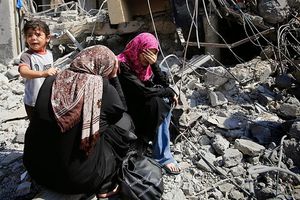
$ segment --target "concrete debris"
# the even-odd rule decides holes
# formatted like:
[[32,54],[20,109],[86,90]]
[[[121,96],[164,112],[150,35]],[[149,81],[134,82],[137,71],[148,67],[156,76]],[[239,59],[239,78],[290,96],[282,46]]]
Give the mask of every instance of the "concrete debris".
[[226,149],[224,152],[223,158],[223,162],[225,167],[231,167],[236,166],[241,163],[243,156],[243,155],[239,150],[235,149]]
[[211,91],[210,93],[209,91],[209,97],[211,105],[214,107],[226,104],[227,102],[228,104],[228,101],[225,96],[224,96],[222,92],[217,91],[215,92]]
[[283,22],[289,15],[289,8],[287,0],[272,1],[268,0],[260,0],[258,4],[258,9],[259,13],[263,18],[266,22],[274,24],[276,24],[280,22]]
[[288,135],[289,133],[290,137],[298,139],[300,139],[300,121],[297,121],[293,123],[291,129],[290,128]]
[[265,147],[254,142],[249,140],[243,139],[236,139],[234,144],[235,148],[242,152],[243,154],[248,155],[253,157],[254,156],[258,156],[262,154],[265,149]]

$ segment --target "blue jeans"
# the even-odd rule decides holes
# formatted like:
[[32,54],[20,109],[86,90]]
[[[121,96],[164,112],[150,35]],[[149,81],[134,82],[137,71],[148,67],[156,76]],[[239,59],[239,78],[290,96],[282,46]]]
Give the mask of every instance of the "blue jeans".
[[170,135],[169,128],[171,117],[171,111],[170,111],[159,127],[157,131],[157,134],[156,139],[153,146],[153,153],[152,155],[155,160],[162,165],[165,165],[171,163],[175,163],[176,165],[176,162],[171,153],[170,148]]

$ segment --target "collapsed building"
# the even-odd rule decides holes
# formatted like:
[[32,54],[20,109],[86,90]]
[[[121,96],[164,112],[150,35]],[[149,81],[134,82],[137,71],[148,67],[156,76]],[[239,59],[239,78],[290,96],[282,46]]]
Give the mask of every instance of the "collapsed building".
[[[74,56],[85,47],[97,44],[103,44],[114,50],[116,54],[120,52],[128,40],[138,32],[148,31],[154,33],[160,42],[160,67],[168,73],[172,82],[177,86],[180,92],[180,105],[174,109],[171,129],[173,134],[173,152],[183,169],[183,173],[176,177],[165,177],[165,192],[162,199],[300,199],[299,177],[300,157],[300,120],[299,23],[300,3],[296,0],[248,0],[211,0],[207,1],[189,0],[184,1],[134,0],[75,1],[51,0],[28,0],[11,3],[0,1],[0,13],[6,13],[8,9],[3,5],[8,5],[14,12],[16,29],[9,27],[14,36],[10,38],[3,23],[7,21],[6,16],[1,14],[0,21],[3,30],[0,39],[1,52],[0,81],[2,83],[0,99],[1,122],[0,131],[2,135],[0,163],[1,199],[8,199],[12,197],[31,198],[39,192],[42,199],[54,199],[65,198],[58,194],[50,194],[40,190],[26,175],[26,171],[21,165],[22,145],[27,124],[22,109],[23,82],[17,71],[18,56],[25,48],[21,31],[24,20],[35,19],[42,19],[50,26],[52,37],[50,46],[56,58],[55,65],[63,69],[67,67]],[[82,195],[68,198],[77,199],[88,198]],[[9,41],[12,49],[8,48]]]

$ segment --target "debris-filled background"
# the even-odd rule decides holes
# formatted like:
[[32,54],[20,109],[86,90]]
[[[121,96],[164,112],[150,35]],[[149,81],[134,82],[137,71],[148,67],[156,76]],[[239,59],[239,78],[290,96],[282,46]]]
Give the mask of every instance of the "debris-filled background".
[[[205,199],[234,199],[281,200],[300,199],[300,56],[300,0],[174,0],[170,1],[152,0],[104,0],[97,1],[29,0],[18,1],[17,14],[20,27],[24,24],[24,20],[37,19],[43,20],[50,26],[52,37],[49,47],[55,55],[55,66],[65,69],[76,54],[85,47],[97,44],[106,45],[117,54],[122,51],[127,42],[138,33],[146,31],[154,33],[160,42],[160,53],[159,60],[160,66],[169,76],[171,82],[180,90],[180,104],[174,109],[171,127],[172,137],[172,150],[183,171],[179,176],[164,176],[165,190],[162,200]],[[0,65],[0,199],[32,199],[38,196],[42,199],[93,199],[84,195],[69,196],[46,192],[29,177],[22,163],[22,154],[25,134],[28,123],[23,105],[24,81],[18,71],[19,55]],[[20,32],[20,45],[25,51],[25,45]],[[6,55],[1,50],[1,58]]]

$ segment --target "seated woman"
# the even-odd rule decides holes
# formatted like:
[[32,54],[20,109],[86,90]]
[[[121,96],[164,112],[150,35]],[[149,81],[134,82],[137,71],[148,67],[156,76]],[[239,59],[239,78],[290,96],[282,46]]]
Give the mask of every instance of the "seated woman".
[[97,45],[85,49],[78,54],[72,62],[69,68],[61,72],[55,77],[51,77],[47,78],[41,88],[37,99],[35,116],[32,120],[26,132],[23,162],[30,175],[36,182],[57,192],[73,194],[86,193],[90,194],[95,193],[100,197],[105,197],[117,191],[117,172],[121,164],[123,158],[126,154],[129,146],[129,142],[132,138],[128,136],[129,125],[127,130],[119,126],[124,120],[130,122],[124,113],[125,109],[119,94],[122,94],[121,88],[116,75],[118,68],[117,60],[114,54],[106,47],[101,45]]
[[164,168],[169,174],[177,174],[181,171],[170,151],[170,138],[169,127],[171,116],[171,107],[173,103],[177,104],[177,98],[174,91],[169,87],[168,79],[156,64],[158,51],[158,41],[151,33],[141,33],[131,40],[126,46],[124,51],[117,56],[120,63],[120,71],[119,78],[125,97],[128,108],[128,111],[134,122],[136,129],[136,134],[141,138],[154,141],[153,150],[153,156]]

